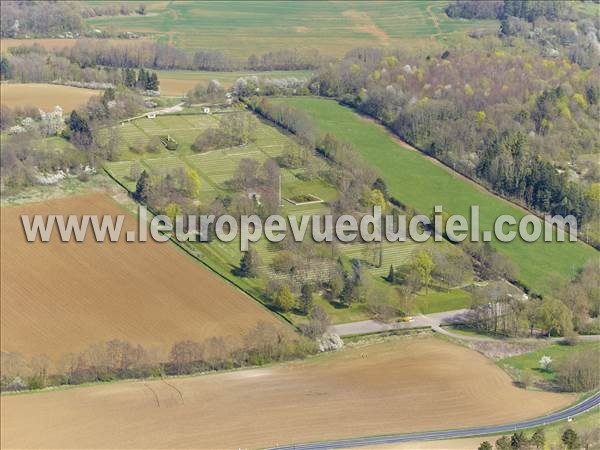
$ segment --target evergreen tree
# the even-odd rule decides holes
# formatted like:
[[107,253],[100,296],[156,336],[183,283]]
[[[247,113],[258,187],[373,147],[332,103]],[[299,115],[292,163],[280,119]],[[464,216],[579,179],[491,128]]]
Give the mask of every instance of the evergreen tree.
[[90,146],[93,142],[93,137],[86,118],[81,115],[77,113],[77,111],[73,110],[70,115],[68,121],[67,119],[67,124],[71,133],[71,141],[77,146],[86,148]]
[[140,89],[146,89],[147,79],[147,75],[146,71],[142,68],[140,68],[138,74],[137,87]]
[[90,131],[89,126],[86,119],[82,115],[78,114],[76,110],[73,110],[70,115],[68,122],[69,127],[72,132],[89,133]]
[[154,71],[153,73],[149,73],[146,80],[145,87],[146,90],[158,90],[159,84],[157,75]]
[[344,305],[349,305],[356,299],[357,289],[357,280],[352,276],[345,272],[344,277],[344,286],[342,291],[340,295],[340,300]]
[[561,440],[565,446],[567,450],[573,450],[579,447],[580,443],[579,437],[573,429],[569,428],[569,429],[565,430],[561,437]]
[[313,307],[314,302],[313,295],[313,288],[310,283],[306,283],[302,285],[299,306],[301,310],[304,314],[309,314]]
[[150,189],[150,178],[147,172],[144,170],[141,174],[136,184],[136,189],[134,194],[134,198],[143,203],[147,203]]
[[130,68],[126,68],[124,74],[124,82],[125,86],[132,88],[135,87],[136,83],[135,71]]
[[258,269],[259,263],[259,257],[257,253],[252,249],[247,250],[249,251],[244,252],[240,261],[239,275],[243,277],[253,278],[257,276]]
[[3,79],[8,79],[12,77],[12,69],[10,64],[7,58],[3,57],[0,57],[0,79],[5,80]]
[[372,189],[380,191],[384,196],[386,198],[388,198],[388,193],[387,186],[384,180],[383,179],[378,177],[372,185]]
[[394,283],[395,279],[395,273],[394,269],[393,264],[390,264],[390,266],[388,274],[385,280],[391,283]]
[[511,448],[515,450],[519,450],[526,447],[527,445],[527,439],[525,435],[522,431],[519,431],[514,433],[511,438]]

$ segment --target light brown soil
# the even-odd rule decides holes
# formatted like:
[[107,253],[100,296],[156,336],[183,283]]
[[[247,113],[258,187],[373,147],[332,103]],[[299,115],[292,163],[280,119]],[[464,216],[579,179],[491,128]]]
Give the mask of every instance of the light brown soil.
[[35,106],[45,111],[51,111],[57,105],[61,107],[67,115],[72,110],[86,103],[93,95],[101,95],[103,91],[66,86],[38,83],[28,83],[22,84],[14,83],[0,83],[0,102],[12,108],[16,107],[31,106]]
[[565,406],[576,399],[571,395],[527,391],[514,387],[508,375],[492,362],[474,351],[431,337],[419,338],[398,338],[386,342],[353,348],[303,361],[276,366],[235,372],[169,380],[183,394],[183,402],[176,390],[161,381],[123,383],[45,393],[2,397],[2,447],[85,448],[254,448],[279,444],[380,434],[495,424],[533,417]]
[[233,337],[232,345],[240,340],[242,335],[261,321],[288,328],[282,322],[260,305],[179,250],[171,243],[158,243],[151,241],[143,243],[112,242],[96,243],[91,232],[84,242],[60,243],[56,233],[49,243],[26,243],[20,214],[95,214],[126,215],[124,229],[137,230],[137,221],[121,209],[107,197],[99,193],[1,209],[1,351],[20,352],[24,357],[45,354],[54,362],[64,353],[84,350],[90,344],[117,338],[164,352],[176,341],[186,339],[203,340],[214,336]]
[[165,78],[160,80],[160,89],[162,95],[181,96],[185,95],[189,91],[202,81],[191,79],[183,79],[169,78]]
[[[390,449],[397,450],[476,450],[483,441],[487,441],[493,444],[500,436],[487,436],[483,437],[479,437],[459,439],[417,442],[409,442],[396,444],[376,445],[378,446],[369,447],[373,450],[386,450]],[[364,447],[354,447],[357,449],[364,449]]]

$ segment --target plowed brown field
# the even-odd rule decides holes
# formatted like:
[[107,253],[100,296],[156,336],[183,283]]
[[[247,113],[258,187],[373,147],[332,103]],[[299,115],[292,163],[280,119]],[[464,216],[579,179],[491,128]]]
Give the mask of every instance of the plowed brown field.
[[12,108],[27,106],[34,106],[40,108],[45,111],[50,111],[57,105],[61,107],[66,115],[72,110],[86,103],[90,97],[97,95],[101,95],[103,91],[59,85],[39,83],[0,83],[0,102]]
[[110,242],[98,243],[89,235],[83,243],[59,241],[56,233],[49,243],[26,243],[20,214],[95,214],[126,215],[124,229],[137,229],[137,221],[103,194],[92,194],[21,206],[1,208],[1,347],[3,351],[18,352],[27,357],[44,354],[54,361],[64,353],[81,351],[90,344],[116,338],[164,351],[177,340],[188,339],[202,340],[214,336],[231,336],[238,339],[261,320],[284,327],[283,323],[261,306],[177,249],[173,244],[150,241],[143,243]]
[[476,352],[435,338],[427,337],[397,339],[320,356],[306,361],[264,368],[187,378],[170,379],[168,384],[163,381],[123,383],[28,395],[6,396],[1,398],[2,448],[255,448],[287,443],[378,434],[496,424],[536,416],[565,406],[576,399],[571,395],[528,391],[514,387],[509,376],[492,362]]

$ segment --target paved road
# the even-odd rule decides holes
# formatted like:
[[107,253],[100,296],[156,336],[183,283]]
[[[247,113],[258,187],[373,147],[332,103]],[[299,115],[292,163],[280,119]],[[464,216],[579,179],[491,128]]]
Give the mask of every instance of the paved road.
[[[460,309],[451,311],[415,316],[411,322],[407,322],[387,323],[375,320],[370,320],[334,325],[329,327],[329,331],[342,337],[353,335],[359,335],[376,333],[388,331],[421,328],[429,328],[435,332],[449,336],[464,341],[493,341],[498,339],[491,337],[471,335],[456,333],[447,328],[443,328],[442,325],[448,325],[454,323],[463,323],[466,315],[470,311],[467,309]],[[600,335],[581,335],[577,338],[582,341],[600,341]],[[521,342],[540,342],[541,338],[514,338],[514,340]],[[565,338],[560,337],[553,338],[543,338],[547,341],[560,341]]]
[[461,322],[464,314],[469,311],[465,309],[456,310],[426,315],[421,315],[415,316],[411,322],[407,322],[387,323],[375,320],[368,320],[330,326],[329,331],[343,337],[344,336],[366,334],[395,330],[432,327],[430,328],[439,327],[443,324],[449,324],[455,322]]
[[564,420],[582,413],[600,405],[600,391],[592,396],[577,404],[563,410],[539,418],[497,426],[477,427],[453,430],[389,435],[335,440],[301,444],[297,444],[275,447],[280,450],[314,450],[368,446],[416,441],[425,441],[462,438],[492,434],[508,434],[519,430],[537,427]]

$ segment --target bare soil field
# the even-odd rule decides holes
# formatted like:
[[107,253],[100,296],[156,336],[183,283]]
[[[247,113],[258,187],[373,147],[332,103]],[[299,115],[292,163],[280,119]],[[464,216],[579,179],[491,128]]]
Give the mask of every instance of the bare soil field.
[[84,242],[60,243],[57,232],[48,243],[26,243],[20,214],[69,214],[126,215],[123,230],[137,230],[137,221],[104,195],[97,193],[20,206],[3,207],[1,211],[1,351],[20,352],[24,356],[47,355],[54,363],[62,354],[84,350],[88,345],[112,339],[121,339],[164,353],[176,341],[186,339],[202,340],[215,336],[230,337],[233,345],[261,320],[284,328],[285,324],[257,303],[181,252],[173,244],[150,241],[143,243],[111,242],[97,243],[90,232]]
[[[378,445],[369,448],[373,450],[476,450],[483,441],[488,441],[493,444],[500,436],[486,436],[484,437],[479,437],[459,439],[428,441]],[[364,447],[353,447],[353,449],[364,449]]]
[[269,367],[193,377],[168,379],[169,384],[162,380],[113,384],[27,395],[2,396],[2,448],[256,448],[288,443],[389,433],[488,425],[533,417],[566,406],[575,400],[575,396],[519,389],[513,385],[509,376],[492,362],[476,352],[433,337],[405,337],[346,349],[307,360]]
[[38,83],[27,83],[23,84],[17,83],[0,83],[0,102],[12,108],[16,107],[31,106],[35,106],[45,111],[51,111],[57,104],[67,113],[87,102],[89,98],[95,95],[101,95],[103,91],[68,86]]

